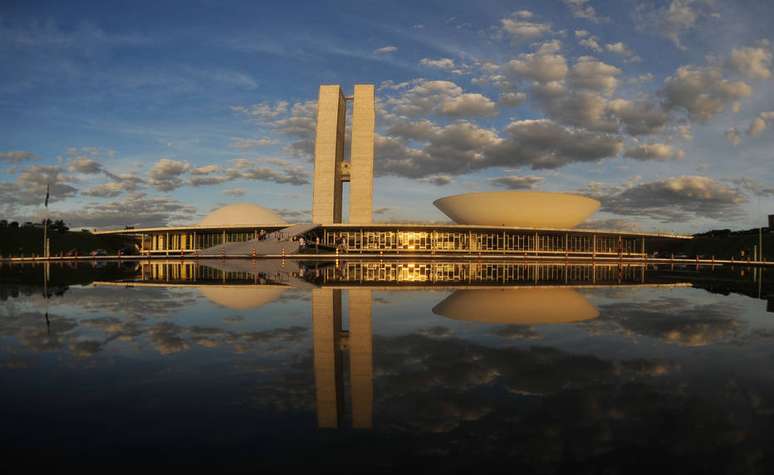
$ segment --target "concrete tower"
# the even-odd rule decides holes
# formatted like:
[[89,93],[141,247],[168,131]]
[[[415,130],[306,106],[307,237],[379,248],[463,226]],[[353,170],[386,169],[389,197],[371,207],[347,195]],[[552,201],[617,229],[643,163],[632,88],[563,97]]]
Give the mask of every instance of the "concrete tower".
[[[355,85],[353,97],[344,97],[340,85],[320,85],[318,102],[315,150],[315,161],[312,210],[312,222],[318,224],[342,223],[342,182],[350,182],[349,222],[353,224],[368,224],[372,222],[374,140],[375,120],[375,98],[373,85]],[[351,157],[349,163],[343,160],[347,100],[353,102]]]

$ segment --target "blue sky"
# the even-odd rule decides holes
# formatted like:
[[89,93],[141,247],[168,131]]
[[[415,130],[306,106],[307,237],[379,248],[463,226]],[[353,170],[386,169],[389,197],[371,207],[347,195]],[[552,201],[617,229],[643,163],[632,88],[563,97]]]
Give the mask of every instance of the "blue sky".
[[224,203],[251,201],[278,210],[290,221],[308,221],[311,202],[311,150],[317,89],[321,83],[340,83],[348,92],[355,83],[376,83],[378,101],[375,198],[378,221],[445,221],[431,203],[437,197],[471,191],[527,189],[584,193],[604,203],[590,226],[690,232],[719,227],[743,228],[761,225],[767,212],[774,212],[774,98],[770,26],[774,7],[766,1],[725,2],[704,0],[634,1],[479,1],[375,2],[362,0],[333,2],[7,2],[0,4],[0,169],[0,214],[7,219],[40,220],[45,183],[53,183],[50,212],[75,226],[102,227],[191,223]]

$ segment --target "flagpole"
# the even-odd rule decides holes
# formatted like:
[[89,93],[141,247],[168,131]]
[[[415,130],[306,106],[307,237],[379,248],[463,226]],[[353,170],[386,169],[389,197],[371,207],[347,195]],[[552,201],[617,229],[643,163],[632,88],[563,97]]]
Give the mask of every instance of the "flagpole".
[[48,204],[50,188],[50,184],[47,183],[47,188],[46,195],[44,203],[45,208],[44,227],[43,253],[46,259],[50,258],[49,257],[49,250],[47,232],[47,227],[49,218],[48,213]]

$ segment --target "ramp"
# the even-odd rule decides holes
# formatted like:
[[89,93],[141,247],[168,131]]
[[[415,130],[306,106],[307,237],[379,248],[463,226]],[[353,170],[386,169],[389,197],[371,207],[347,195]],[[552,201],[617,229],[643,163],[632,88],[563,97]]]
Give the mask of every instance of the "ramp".
[[252,239],[247,241],[235,242],[231,242],[210,247],[200,251],[201,255],[246,256],[254,255],[258,256],[267,255],[296,254],[299,250],[300,246],[298,242],[293,240],[293,238],[315,229],[320,226],[317,224],[296,224],[268,234],[262,239]]

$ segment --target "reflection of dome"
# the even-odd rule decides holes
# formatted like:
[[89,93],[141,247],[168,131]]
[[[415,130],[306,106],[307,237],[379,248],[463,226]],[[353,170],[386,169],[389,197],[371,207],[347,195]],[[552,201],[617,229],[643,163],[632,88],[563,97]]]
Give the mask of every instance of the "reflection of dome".
[[274,212],[266,208],[250,203],[238,203],[222,207],[208,214],[200,223],[200,225],[207,226],[240,225],[247,225],[251,226],[258,225],[287,224],[287,222]]
[[598,310],[581,294],[574,289],[554,287],[536,288],[457,290],[433,308],[433,313],[457,320],[464,320],[485,323],[532,325],[579,322],[596,318],[599,314]]
[[458,224],[475,225],[550,228],[574,228],[601,207],[598,201],[584,196],[562,193],[511,191],[501,192],[485,192],[469,193],[445,197],[434,201],[434,205]]
[[279,286],[267,286],[263,287],[253,286],[231,286],[208,285],[198,287],[200,291],[206,298],[212,302],[233,310],[244,310],[257,308],[277,300],[287,288]]

